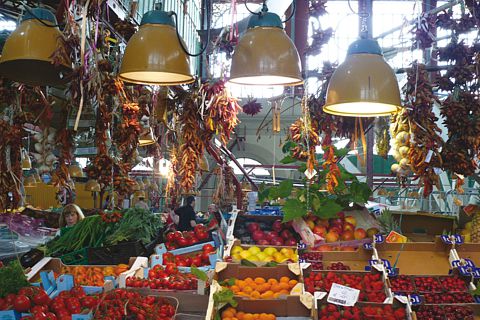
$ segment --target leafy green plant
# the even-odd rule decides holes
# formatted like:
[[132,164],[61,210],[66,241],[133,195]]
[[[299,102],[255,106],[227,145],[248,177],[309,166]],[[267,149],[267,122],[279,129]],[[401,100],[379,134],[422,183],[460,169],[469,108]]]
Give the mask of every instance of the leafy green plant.
[[220,313],[221,309],[228,305],[232,305],[230,306],[235,307],[239,304],[238,303],[234,298],[234,292],[231,290],[227,288],[223,288],[217,292],[214,293],[213,296],[215,312],[215,320],[221,320],[221,316]]
[[25,275],[22,267],[19,261],[17,260],[11,262],[7,265],[0,267],[0,299],[11,293],[17,294],[20,288],[30,286]]
[[[326,191],[324,187],[327,182],[326,177],[328,170],[322,168],[323,160],[321,158],[317,170],[318,174],[314,182],[305,180],[305,187],[301,188],[294,188],[292,180],[284,180],[278,186],[268,187],[262,184],[259,188],[259,202],[266,200],[275,201],[282,199],[284,215],[284,222],[290,221],[305,216],[310,212],[319,217],[325,219],[336,217],[337,213],[348,207],[350,203],[366,203],[372,192],[366,183],[359,182],[355,176],[339,166],[340,171],[339,184],[334,190],[333,194]],[[335,156],[338,158],[348,154],[348,149],[338,149],[334,148]],[[296,144],[290,141],[284,145],[283,151],[287,153]],[[290,154],[282,160],[282,163],[291,163],[296,161]],[[303,173],[306,169],[305,163],[300,163],[299,171]]]

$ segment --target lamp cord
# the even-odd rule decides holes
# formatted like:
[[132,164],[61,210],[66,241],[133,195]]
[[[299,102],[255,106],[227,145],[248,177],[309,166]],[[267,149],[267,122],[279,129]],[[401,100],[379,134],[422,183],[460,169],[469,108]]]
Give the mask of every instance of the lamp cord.
[[199,53],[195,54],[190,53],[184,45],[181,39],[181,37],[178,28],[178,18],[177,14],[173,11],[170,12],[170,15],[175,17],[175,29],[177,37],[181,47],[186,54],[192,57],[196,57],[201,55],[205,52],[209,45],[210,40],[211,18],[211,10],[210,6],[211,4],[209,0],[206,0],[207,12],[207,38],[205,46],[201,49]]
[[[268,8],[266,4],[266,0],[263,1],[263,3],[262,8],[260,12],[255,12],[251,11],[248,7],[247,0],[244,0],[244,4],[248,12],[254,15],[262,16],[265,12],[268,12]],[[286,20],[285,20],[281,22],[286,23],[291,20],[294,15],[296,11],[296,0],[293,0],[292,3],[292,11],[290,15]]]
[[[33,13],[33,11],[26,5],[24,5],[24,9],[32,16],[42,24],[47,27],[57,28],[55,27],[61,28],[65,26],[67,24],[49,24],[45,22]],[[77,22],[78,22],[82,20],[82,18],[79,18],[74,21]]]

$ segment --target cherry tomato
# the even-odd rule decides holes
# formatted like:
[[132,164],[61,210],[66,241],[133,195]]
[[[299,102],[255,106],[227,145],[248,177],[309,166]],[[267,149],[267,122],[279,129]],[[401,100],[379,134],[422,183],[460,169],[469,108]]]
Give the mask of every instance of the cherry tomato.
[[17,295],[14,301],[13,305],[15,310],[19,312],[26,312],[30,309],[31,305],[31,301],[30,300],[27,296],[23,295]]

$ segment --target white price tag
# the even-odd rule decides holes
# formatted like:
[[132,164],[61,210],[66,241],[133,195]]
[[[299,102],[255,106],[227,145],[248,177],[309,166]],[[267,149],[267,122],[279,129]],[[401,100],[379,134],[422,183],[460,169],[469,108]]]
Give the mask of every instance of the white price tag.
[[333,283],[331,289],[327,298],[327,302],[338,305],[347,306],[354,306],[358,299],[360,291],[356,289],[345,286],[335,283]]
[[431,150],[429,150],[427,154],[425,159],[425,163],[429,163],[430,162],[433,155],[433,151]]

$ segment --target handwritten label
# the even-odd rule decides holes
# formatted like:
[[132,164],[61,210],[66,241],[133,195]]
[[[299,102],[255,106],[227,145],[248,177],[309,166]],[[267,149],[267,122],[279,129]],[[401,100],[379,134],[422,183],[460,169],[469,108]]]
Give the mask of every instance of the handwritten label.
[[372,250],[373,249],[373,245],[370,243],[364,243],[363,245],[364,249],[368,250]]
[[424,162],[427,163],[429,163],[430,162],[433,155],[433,151],[431,150],[429,150],[427,154]]
[[335,283],[333,283],[331,289],[327,298],[327,302],[338,305],[345,306],[354,306],[358,299],[360,291],[356,289],[345,286]]
[[382,243],[386,240],[385,239],[384,235],[380,234],[375,234],[374,237],[376,243]]
[[304,249],[308,248],[307,247],[307,245],[305,243],[301,242],[300,242],[297,244],[297,248],[301,250]]
[[453,240],[454,238],[455,244],[461,244],[464,242],[462,236],[457,234],[450,236],[446,235],[442,235],[441,238],[442,241],[447,244],[453,244],[452,238]]

